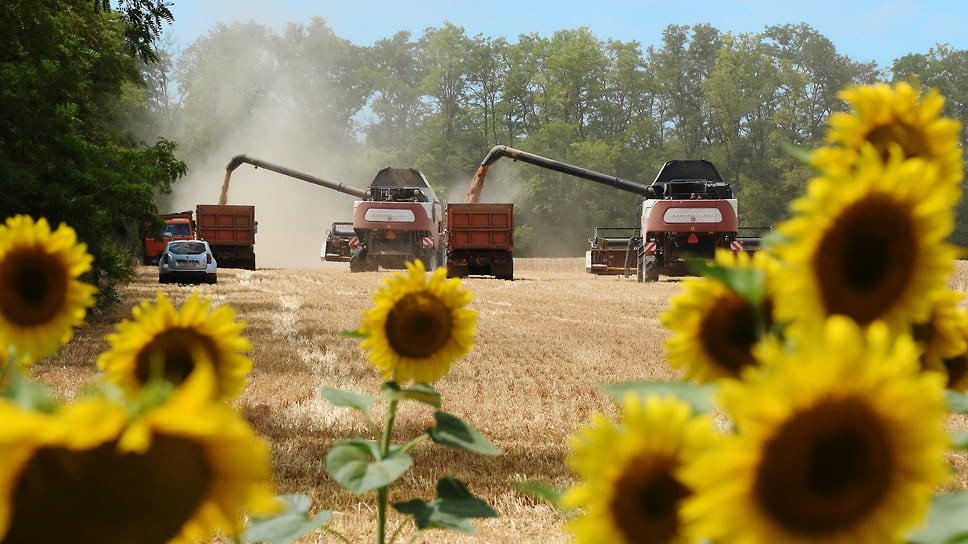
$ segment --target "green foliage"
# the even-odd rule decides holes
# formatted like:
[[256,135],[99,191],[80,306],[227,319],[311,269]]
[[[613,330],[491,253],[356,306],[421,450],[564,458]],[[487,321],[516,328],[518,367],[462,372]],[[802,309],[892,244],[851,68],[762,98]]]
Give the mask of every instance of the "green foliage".
[[471,494],[462,483],[452,478],[445,477],[440,480],[437,487],[438,497],[429,503],[417,499],[393,504],[394,508],[404,514],[413,516],[419,531],[433,528],[449,529],[463,533],[472,534],[476,532],[469,519],[475,518],[498,517],[497,513],[485,502]]
[[311,518],[307,515],[311,506],[311,500],[308,496],[301,494],[285,494],[277,498],[284,503],[284,510],[270,518],[255,518],[249,522],[241,538],[242,542],[261,543],[285,544],[296,540],[325,525],[330,521],[332,513],[324,509]]
[[640,382],[632,382],[609,384],[601,386],[605,391],[618,401],[622,401],[627,394],[635,394],[643,398],[653,394],[661,396],[673,396],[689,404],[695,413],[709,413],[716,407],[712,396],[716,388],[712,385],[698,385],[685,382],[672,382],[642,381]]
[[[94,4],[55,1],[44,4],[15,0],[0,6],[0,77],[4,82],[0,97],[0,191],[6,196],[0,204],[0,216],[5,217],[21,213],[48,219],[55,226],[62,222],[72,225],[95,259],[91,280],[101,291],[101,304],[115,300],[114,282],[130,278],[133,250],[140,226],[155,216],[154,192],[169,190],[173,182],[186,172],[186,165],[175,158],[175,143],[161,138],[154,145],[138,144],[121,129],[125,113],[118,107],[126,88],[142,83],[139,71],[140,61],[127,38],[138,30],[131,27],[136,4],[131,3],[123,18]],[[142,35],[140,43],[146,47],[152,42]]]

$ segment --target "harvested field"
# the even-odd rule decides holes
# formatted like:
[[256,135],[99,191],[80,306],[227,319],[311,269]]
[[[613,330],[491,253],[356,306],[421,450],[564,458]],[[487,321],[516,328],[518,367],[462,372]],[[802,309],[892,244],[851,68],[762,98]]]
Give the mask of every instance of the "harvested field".
[[[506,453],[500,457],[485,457],[426,444],[415,450],[415,464],[391,489],[391,502],[415,498],[432,499],[438,478],[454,475],[501,514],[497,519],[475,520],[476,536],[431,530],[417,541],[423,543],[563,543],[569,540],[563,528],[563,517],[552,507],[522,495],[508,484],[513,479],[538,479],[563,488],[574,481],[563,461],[567,451],[566,438],[596,410],[614,416],[616,407],[597,385],[639,379],[673,379],[678,375],[663,362],[661,345],[666,336],[657,319],[680,284],[672,278],[646,285],[618,276],[595,276],[585,273],[583,259],[516,259],[514,282],[470,277],[464,285],[476,296],[470,307],[478,311],[477,347],[434,386],[443,394],[443,409],[464,419]],[[156,268],[140,267],[137,280],[124,288],[125,304],[91,320],[58,355],[35,365],[35,376],[69,400],[97,373],[94,363],[115,323],[131,316],[130,308],[141,299],[153,299],[160,288],[178,305],[196,290],[219,304],[233,305],[252,343],[254,367],[246,393],[235,404],[271,446],[280,492],[308,493],[316,507],[334,511],[332,526],[355,542],[373,541],[375,517],[375,491],[359,498],[332,481],[325,472],[325,457],[335,440],[366,434],[365,420],[352,410],[334,407],[320,398],[318,391],[324,385],[375,396],[382,380],[358,348],[359,341],[338,333],[358,327],[361,311],[372,306],[372,296],[389,272],[350,273],[342,264],[313,269],[220,270],[218,285],[158,285]],[[397,416],[395,443],[405,442],[424,431],[432,422],[432,410],[422,405],[403,404]],[[959,262],[958,272],[952,279],[953,287],[964,290],[968,285],[964,262]],[[337,542],[334,536],[319,532],[299,542]],[[378,403],[373,415],[380,422],[385,404]],[[400,518],[392,511],[390,530]]]

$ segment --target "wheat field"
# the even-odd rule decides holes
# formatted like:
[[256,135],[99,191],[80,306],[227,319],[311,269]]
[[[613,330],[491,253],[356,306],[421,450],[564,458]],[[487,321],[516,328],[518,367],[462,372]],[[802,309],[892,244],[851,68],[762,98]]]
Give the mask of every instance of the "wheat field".
[[[515,259],[515,281],[470,277],[463,282],[475,297],[470,307],[478,312],[476,347],[434,386],[442,393],[443,409],[465,420],[505,453],[491,458],[426,443],[414,451],[414,466],[391,487],[390,502],[434,498],[436,481],[453,475],[500,513],[498,518],[475,520],[476,535],[430,530],[416,541],[422,543],[568,543],[562,513],[521,493],[510,482],[534,478],[562,488],[575,481],[564,463],[568,437],[595,411],[616,416],[615,402],[599,388],[601,384],[646,379],[675,379],[679,374],[664,363],[661,345],[667,336],[657,318],[680,287],[679,280],[663,277],[660,282],[643,284],[621,276],[596,276],[585,273],[583,259]],[[218,285],[159,285],[155,268],[139,267],[136,280],[123,288],[123,304],[93,317],[58,354],[34,365],[34,376],[69,401],[98,375],[94,360],[108,346],[104,338],[121,319],[130,319],[132,306],[162,290],[178,305],[196,290],[216,304],[231,305],[246,325],[244,335],[252,342],[254,367],[245,393],[234,404],[270,445],[279,492],[309,494],[316,509],[333,510],[331,526],[355,542],[374,541],[375,492],[357,497],[327,477],[324,458],[336,440],[368,435],[365,420],[358,413],[331,405],[319,397],[322,385],[376,396],[382,379],[359,348],[359,340],[339,334],[356,328],[389,271],[350,273],[346,265],[327,263],[318,268],[294,269],[220,270]],[[393,442],[400,444],[422,433],[434,421],[431,407],[405,402],[398,412]],[[968,273],[962,261],[950,282],[955,289],[968,289]],[[338,542],[334,536],[318,531],[298,542]],[[385,403],[376,403],[373,416],[381,422]],[[390,531],[402,518],[391,511]],[[399,541],[406,542],[414,532],[408,527]],[[963,427],[962,420],[953,418],[952,426]],[[963,458],[952,456],[956,465],[964,465]]]

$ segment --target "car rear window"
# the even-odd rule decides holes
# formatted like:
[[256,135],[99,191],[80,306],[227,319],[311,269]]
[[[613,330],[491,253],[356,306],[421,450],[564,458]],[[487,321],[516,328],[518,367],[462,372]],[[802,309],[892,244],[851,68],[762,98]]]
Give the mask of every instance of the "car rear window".
[[201,254],[205,252],[205,244],[201,242],[178,242],[176,243],[171,243],[169,246],[171,252],[181,254]]

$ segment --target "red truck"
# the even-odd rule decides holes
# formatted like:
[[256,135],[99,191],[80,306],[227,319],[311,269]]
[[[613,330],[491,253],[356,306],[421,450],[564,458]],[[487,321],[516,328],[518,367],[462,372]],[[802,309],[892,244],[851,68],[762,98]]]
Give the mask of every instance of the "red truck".
[[253,205],[206,205],[198,204],[196,210],[197,238],[206,240],[211,248],[219,267],[254,270],[256,265],[254,247],[257,224]]
[[513,203],[454,203],[447,205],[446,212],[445,246],[448,277],[465,277],[469,275],[488,275],[507,280],[513,280]]
[[165,226],[159,237],[151,235],[146,235],[143,240],[143,264],[148,265],[156,265],[168,242],[174,240],[187,240],[194,239],[196,235],[192,212],[186,211],[177,213],[163,214],[159,217],[164,221]]

